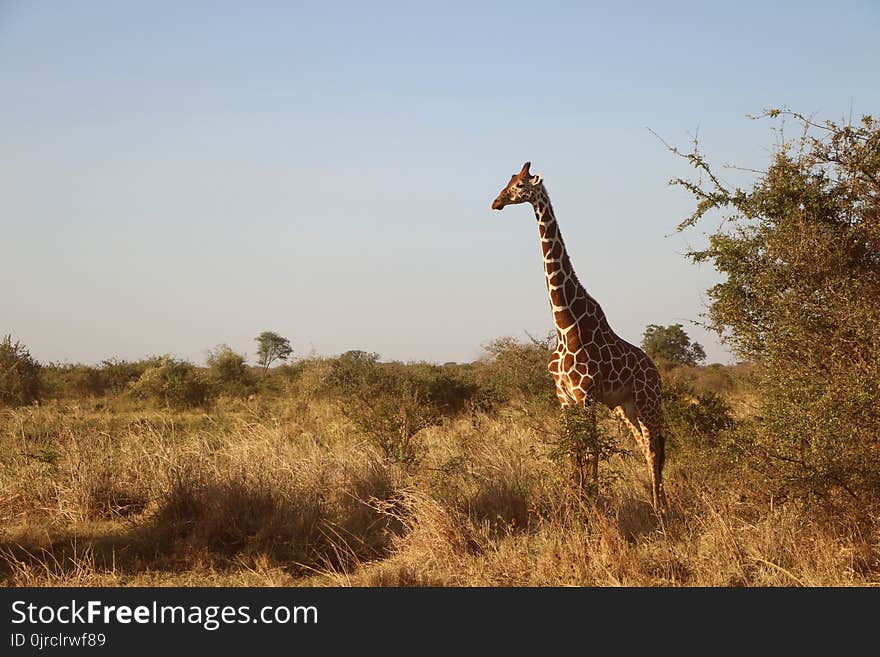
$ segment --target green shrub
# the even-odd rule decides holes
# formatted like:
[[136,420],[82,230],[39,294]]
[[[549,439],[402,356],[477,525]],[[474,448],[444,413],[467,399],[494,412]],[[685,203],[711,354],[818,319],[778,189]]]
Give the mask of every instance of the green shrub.
[[69,368],[66,374],[70,389],[78,397],[89,397],[100,396],[104,394],[108,387],[106,379],[101,371],[96,368],[84,365],[74,365]]
[[245,397],[252,391],[254,384],[254,378],[244,356],[235,352],[226,345],[220,345],[209,352],[207,359],[207,370],[205,374],[206,382],[213,394],[222,394],[235,397]]
[[11,405],[21,405],[28,404],[38,399],[40,391],[40,383],[39,374],[40,366],[31,356],[26,346],[17,341],[13,342],[10,335],[6,335],[0,343],[0,403]]
[[554,442],[550,456],[562,462],[567,461],[572,471],[572,480],[581,492],[590,495],[596,495],[608,488],[617,475],[607,467],[612,456],[627,452],[619,447],[616,435],[608,429],[611,411],[601,403],[587,401],[583,406],[565,406],[560,409],[560,435]]
[[132,383],[138,380],[147,369],[158,364],[161,359],[153,358],[135,362],[120,361],[115,359],[104,360],[100,368],[79,364],[51,363],[40,368],[40,378],[42,390],[42,396],[55,399],[72,399],[102,396],[108,394],[120,394]]
[[331,363],[325,382],[325,390],[335,398],[342,412],[390,459],[404,463],[414,463],[418,456],[414,438],[416,433],[427,426],[439,424],[443,418],[461,412],[477,393],[477,385],[465,379],[455,369],[427,364],[379,363],[377,354],[350,350]]
[[306,368],[308,361],[300,360],[292,362],[283,363],[271,369],[267,370],[259,380],[260,386],[269,389],[275,389],[280,390],[297,383],[301,378]]
[[131,392],[136,398],[147,399],[174,408],[183,408],[206,405],[209,400],[208,388],[204,373],[189,362],[178,360],[166,355],[160,359],[143,373],[136,383],[131,386]]
[[156,357],[132,362],[113,358],[102,361],[101,371],[109,391],[115,394],[120,394],[141,377],[148,368],[158,365],[161,359]]
[[41,399],[58,399],[68,395],[68,382],[66,378],[66,369],[69,365],[57,363],[42,364],[38,372],[40,396]]
[[479,383],[488,395],[500,402],[537,399],[554,404],[556,399],[554,386],[547,367],[549,356],[555,341],[555,335],[551,334],[542,340],[533,339],[528,342],[521,342],[512,337],[503,337],[492,341],[484,346],[484,354],[479,363],[476,375]]
[[40,367],[41,396],[45,398],[60,399],[66,398],[71,399],[101,396],[107,391],[108,385],[102,371],[90,366],[78,364],[51,363]]
[[664,382],[663,391],[663,407],[665,423],[665,435],[670,439],[672,448],[709,448],[719,446],[723,433],[733,427],[734,422],[729,405],[720,395],[710,391],[698,392],[682,383],[673,380]]

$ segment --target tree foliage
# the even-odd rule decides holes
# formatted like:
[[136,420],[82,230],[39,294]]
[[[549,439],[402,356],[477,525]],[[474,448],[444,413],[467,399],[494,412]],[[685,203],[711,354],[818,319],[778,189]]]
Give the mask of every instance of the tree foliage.
[[101,371],[106,382],[106,389],[115,394],[120,394],[130,385],[137,381],[147,369],[157,364],[160,359],[156,357],[132,362],[115,358],[106,359],[102,361]]
[[173,408],[184,408],[206,405],[209,400],[209,390],[204,373],[191,363],[173,358],[166,355],[156,361],[154,365],[148,368],[131,387],[131,392],[134,396],[152,401]]
[[293,352],[289,339],[282,336],[277,333],[269,331],[265,331],[255,338],[258,345],[257,354],[258,364],[263,367],[264,371],[276,360],[286,361]]
[[[732,188],[726,185],[697,148],[685,156],[699,172],[700,180],[674,180],[695,195],[697,209],[678,228],[692,226],[710,211],[721,211],[724,220],[704,248],[689,253],[694,262],[710,262],[726,279],[708,290],[710,324],[738,354],[761,365],[759,415],[750,432],[739,438],[753,465],[769,478],[778,494],[808,495],[835,506],[848,501],[861,510],[880,503],[880,332],[880,123],[868,115],[858,123],[818,122],[788,110],[769,110],[763,115],[781,121],[779,141],[766,171],[760,172],[750,188]],[[795,121],[799,137],[791,141],[785,138],[785,121]]]
[[659,364],[674,365],[696,365],[705,360],[706,356],[704,349],[698,342],[692,342],[680,323],[666,326],[652,324],[647,326],[643,335],[642,348],[650,358]]
[[497,399],[503,401],[530,399],[546,400],[553,409],[556,405],[555,387],[547,367],[549,356],[555,344],[555,331],[542,339],[532,338],[528,341],[521,341],[509,336],[498,338],[484,345],[478,373],[478,381]]
[[0,403],[11,405],[21,405],[28,404],[36,400],[39,395],[39,365],[31,356],[26,346],[17,341],[13,342],[10,335],[6,335],[0,342]]
[[378,354],[354,350],[342,354],[332,364],[325,383],[337,401],[340,409],[366,437],[379,447],[388,459],[411,465],[418,459],[418,446],[415,441],[416,434],[424,428],[442,423],[443,419],[461,412],[476,393],[478,387],[474,383],[459,376],[455,369],[424,363],[379,362]]
[[212,391],[216,394],[223,394],[236,397],[244,397],[253,389],[253,379],[251,371],[247,366],[245,357],[231,349],[228,345],[222,344],[209,351],[206,361],[207,365],[206,381]]
[[734,427],[734,420],[730,406],[721,395],[710,390],[698,391],[676,378],[668,377],[663,383],[664,434],[671,439],[670,447],[678,452],[683,446],[691,449],[705,447],[717,447],[724,432]]

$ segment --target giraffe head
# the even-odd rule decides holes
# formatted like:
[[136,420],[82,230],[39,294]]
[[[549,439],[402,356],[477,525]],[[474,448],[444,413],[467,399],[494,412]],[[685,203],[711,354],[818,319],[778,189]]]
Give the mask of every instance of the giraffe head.
[[513,175],[511,179],[492,204],[492,209],[499,210],[510,204],[518,204],[526,202],[531,202],[536,198],[538,189],[542,186],[542,177],[539,173],[534,175],[529,172],[530,162],[526,162],[523,166],[519,173]]

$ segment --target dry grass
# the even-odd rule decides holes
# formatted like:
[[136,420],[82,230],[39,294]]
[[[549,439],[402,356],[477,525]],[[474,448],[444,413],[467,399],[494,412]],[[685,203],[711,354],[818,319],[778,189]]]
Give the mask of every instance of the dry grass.
[[820,521],[797,508],[747,501],[732,484],[707,479],[673,454],[666,473],[671,510],[662,524],[651,510],[643,465],[636,457],[615,457],[612,465],[618,476],[602,497],[588,499],[575,490],[539,434],[520,418],[477,415],[423,430],[418,436],[424,457],[417,466],[403,467],[386,461],[328,406],[298,402],[220,404],[212,413],[147,411],[110,400],[103,405],[57,404],[3,411],[0,417],[0,584],[15,586],[96,585],[351,585],[362,586],[457,585],[494,586],[523,585],[849,586],[880,583],[880,537]]

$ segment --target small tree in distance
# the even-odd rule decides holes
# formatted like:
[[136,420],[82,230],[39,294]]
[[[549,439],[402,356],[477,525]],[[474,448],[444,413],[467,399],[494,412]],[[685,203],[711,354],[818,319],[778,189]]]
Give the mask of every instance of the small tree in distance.
[[680,323],[667,326],[663,326],[651,324],[646,327],[642,342],[642,348],[650,358],[659,364],[670,365],[696,365],[705,360],[706,356],[704,349],[698,342],[692,342]]
[[293,352],[292,348],[288,339],[274,332],[268,331],[264,331],[254,339],[258,343],[257,356],[258,363],[263,367],[264,373],[272,363],[276,360],[286,361]]

